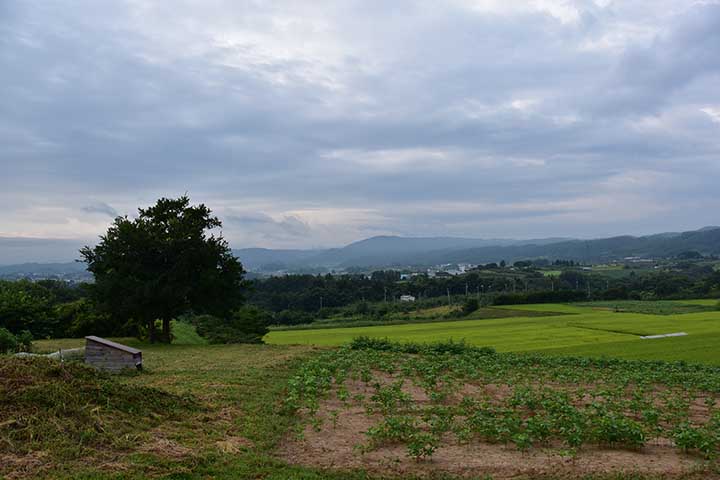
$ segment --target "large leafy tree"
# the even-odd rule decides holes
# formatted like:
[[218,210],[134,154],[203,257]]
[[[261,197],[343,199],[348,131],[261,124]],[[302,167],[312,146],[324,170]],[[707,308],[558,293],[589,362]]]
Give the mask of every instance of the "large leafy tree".
[[5,328],[15,335],[25,330],[29,331],[37,338],[45,338],[56,334],[57,320],[53,314],[53,299],[50,291],[39,284],[25,280],[14,282],[0,280],[0,328]]
[[[170,320],[189,311],[225,318],[242,304],[245,285],[243,278],[244,270],[239,260],[234,256],[222,235],[209,234],[209,230],[222,227],[220,220],[203,204],[192,206],[188,197],[184,196],[176,199],[161,198],[154,206],[139,210],[138,218],[117,217],[97,246],[82,248],[81,253],[95,279],[91,294],[98,305],[120,322],[133,322],[146,328],[151,341],[170,342]],[[162,329],[159,333],[155,326],[157,319],[162,321]]]

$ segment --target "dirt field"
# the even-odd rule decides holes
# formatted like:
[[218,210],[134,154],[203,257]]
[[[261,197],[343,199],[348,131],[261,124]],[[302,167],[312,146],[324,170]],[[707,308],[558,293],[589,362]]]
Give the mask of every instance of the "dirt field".
[[[494,479],[507,479],[531,476],[553,475],[570,478],[578,478],[589,475],[624,473],[668,477],[680,477],[708,468],[708,461],[700,457],[680,453],[669,439],[656,439],[640,449],[634,450],[615,449],[590,446],[575,452],[564,448],[556,442],[531,451],[520,451],[513,446],[480,442],[463,443],[451,434],[444,435],[440,446],[430,459],[416,460],[407,456],[405,445],[400,443],[385,445],[370,449],[361,448],[369,442],[366,432],[383,419],[381,414],[368,414],[366,406],[356,403],[351,406],[333,396],[322,401],[315,420],[307,424],[301,433],[288,435],[278,449],[279,457],[290,463],[308,467],[338,469],[361,469],[380,475],[418,475],[444,473],[466,477],[480,477],[489,475]],[[450,403],[456,403],[459,397],[472,393],[476,398],[490,396],[499,401],[509,397],[510,389],[507,385],[492,385],[478,386],[467,384]],[[362,396],[368,399],[376,388],[367,383],[349,380],[346,384],[351,397]],[[417,406],[431,403],[424,390],[416,386],[404,386],[403,390]],[[374,380],[389,386],[396,379],[375,371]],[[707,420],[708,411],[700,405],[695,410],[695,421],[700,422]],[[709,473],[703,478],[717,478]]]
[[451,343],[430,351],[367,339],[368,346],[329,352],[307,364],[291,382],[288,402],[294,402],[302,422],[279,443],[278,456],[291,464],[338,471],[363,470],[380,476],[441,475],[492,479],[549,477],[636,478],[718,478],[717,456],[720,450],[719,376],[714,367],[615,361],[595,362],[585,359],[557,359],[498,354]]

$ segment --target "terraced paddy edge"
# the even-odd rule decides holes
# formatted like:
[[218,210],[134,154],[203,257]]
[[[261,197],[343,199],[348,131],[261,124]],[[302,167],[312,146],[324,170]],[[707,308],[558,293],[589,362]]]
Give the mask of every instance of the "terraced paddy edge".
[[[463,340],[473,345],[494,347],[497,351],[534,352],[546,352],[552,355],[606,355],[642,359],[672,359],[714,364],[720,363],[720,353],[716,347],[717,337],[720,333],[720,312],[714,311],[676,315],[651,315],[632,313],[621,313],[571,305],[534,305],[512,306],[517,310],[559,311],[567,315],[540,317],[518,317],[498,319],[453,321],[453,322],[348,328],[321,330],[272,332],[265,338],[268,343],[281,344],[307,344],[335,346],[347,343],[357,336],[366,336],[401,341],[426,342],[449,340]],[[689,333],[687,337],[643,340],[639,336],[663,334],[680,331]]]
[[426,309],[415,312],[397,313],[389,317],[381,319],[369,318],[365,316],[359,316],[347,318],[339,318],[319,319],[310,324],[296,325],[270,326],[271,331],[300,330],[339,328],[349,328],[427,323],[437,323],[467,320],[484,320],[525,316],[539,317],[563,314],[562,312],[526,310],[516,310],[508,308],[483,307],[464,317],[452,317],[451,312],[460,312],[459,306],[450,307],[445,306]]
[[669,315],[676,314],[695,313],[718,310],[717,301],[709,299],[703,299],[699,300],[672,300],[650,301],[635,301],[631,300],[611,301],[599,301],[584,303],[579,303],[575,306],[586,307],[602,310],[611,310],[616,312],[641,313],[655,315]]

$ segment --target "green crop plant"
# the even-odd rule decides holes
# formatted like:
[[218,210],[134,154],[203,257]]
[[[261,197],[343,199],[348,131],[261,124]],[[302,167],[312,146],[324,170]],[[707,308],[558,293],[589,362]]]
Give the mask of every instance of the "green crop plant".
[[407,442],[407,447],[408,455],[418,461],[421,459],[431,457],[438,447],[439,443],[439,438],[433,434],[427,432],[419,431],[410,435]]
[[[350,394],[345,384],[333,383],[333,379],[359,379],[373,390],[364,403],[368,413],[379,418],[366,433],[373,448],[390,443],[404,443],[411,458],[427,458],[447,439],[468,443],[475,441],[511,444],[523,451],[540,445],[562,444],[574,451],[593,444],[613,448],[640,449],[651,439],[671,438],[680,450],[700,453],[710,458],[717,453],[720,414],[713,409],[720,392],[720,368],[680,363],[629,361],[612,359],[561,358],[491,352],[466,346],[461,349],[425,347],[411,348],[380,342],[381,350],[347,347],[322,353],[307,362],[289,383],[288,403],[312,416],[333,387],[348,409],[352,401],[363,403],[361,394]],[[706,419],[699,423],[690,423],[690,406],[700,402],[708,406]],[[409,384],[421,387],[427,397],[420,402],[410,394]]]

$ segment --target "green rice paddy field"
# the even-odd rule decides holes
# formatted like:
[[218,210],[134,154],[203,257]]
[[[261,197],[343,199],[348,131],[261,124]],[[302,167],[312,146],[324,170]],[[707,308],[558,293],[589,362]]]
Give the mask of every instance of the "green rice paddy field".
[[[452,339],[458,341],[463,340],[473,345],[493,347],[499,351],[531,352],[552,355],[563,355],[655,360],[680,360],[720,365],[720,311],[714,310],[717,300],[692,300],[677,302],[656,302],[658,314],[633,313],[637,302],[620,302],[616,305],[605,303],[576,305],[550,304],[510,306],[519,316],[507,318],[467,320],[431,323],[328,329],[273,331],[264,339],[270,344],[306,344],[328,346],[344,344],[359,336],[385,338],[396,341],[429,342]],[[684,331],[688,336],[641,340],[640,336],[666,334]],[[538,312],[558,312],[557,316],[522,316],[521,311]],[[674,308],[680,312],[692,311],[691,305],[706,307],[705,311],[689,313],[672,313]]]

